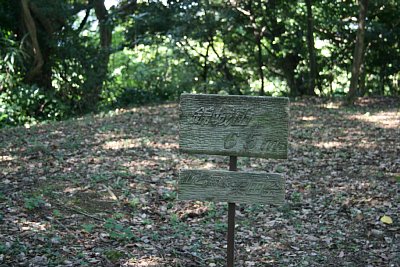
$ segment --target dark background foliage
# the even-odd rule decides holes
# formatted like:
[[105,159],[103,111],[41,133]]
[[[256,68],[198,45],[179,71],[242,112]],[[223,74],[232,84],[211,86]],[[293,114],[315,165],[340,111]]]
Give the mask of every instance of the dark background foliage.
[[356,96],[387,96],[399,94],[400,58],[399,1],[313,1],[309,0],[293,2],[279,0],[259,1],[219,1],[140,1],[124,0],[116,1],[94,0],[17,0],[19,1],[0,1],[0,126],[61,119],[70,116],[99,110],[157,101],[176,100],[182,92],[300,96],[306,95],[324,97],[343,96],[350,105]]

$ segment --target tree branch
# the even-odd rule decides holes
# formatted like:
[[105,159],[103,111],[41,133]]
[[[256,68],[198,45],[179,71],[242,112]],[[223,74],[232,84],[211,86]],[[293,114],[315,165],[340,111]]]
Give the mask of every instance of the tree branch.
[[133,13],[133,12],[137,7],[137,0],[134,0],[130,2],[117,8],[115,11],[116,14],[124,15],[128,14],[129,15]]
[[90,12],[91,8],[89,5],[87,9],[86,8],[86,12],[85,16],[81,22],[77,30],[78,33],[82,31],[84,26],[85,26],[89,17]]
[[194,63],[199,66],[202,67],[202,64],[200,62],[196,61],[193,59],[192,58],[190,54],[183,43],[181,41],[177,41],[177,42],[183,49],[188,58]]

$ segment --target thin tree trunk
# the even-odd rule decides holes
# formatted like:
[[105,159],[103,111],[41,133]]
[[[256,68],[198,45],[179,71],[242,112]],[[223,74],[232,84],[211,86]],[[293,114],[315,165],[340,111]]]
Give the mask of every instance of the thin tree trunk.
[[363,57],[364,49],[365,26],[366,22],[366,17],[368,4],[368,0],[359,0],[359,12],[358,27],[355,46],[353,58],[353,62],[351,71],[352,73],[349,91],[347,97],[347,103],[351,105],[354,101],[357,95],[359,78],[360,76]]
[[96,83],[93,89],[94,90],[90,95],[90,101],[96,103],[99,99],[103,83],[106,80],[108,71],[108,66],[110,55],[110,49],[112,41],[112,27],[109,21],[108,12],[106,8],[103,0],[93,0],[94,8],[96,16],[99,22],[100,46],[99,56],[98,69],[96,80]]
[[365,56],[369,49],[369,45],[370,44],[366,45],[364,49],[364,53],[362,55],[362,62],[360,70],[359,87],[360,96],[364,96],[367,95],[366,80],[367,75],[366,71],[366,67]]
[[314,39],[314,24],[312,10],[312,0],[306,0],[307,16],[307,39],[309,58],[309,75],[308,94],[311,95],[315,95],[315,91],[314,91],[316,84],[317,74],[318,76],[317,69],[317,65],[315,52]]
[[261,87],[259,93],[260,96],[264,96],[265,94],[264,86],[265,88],[264,81],[263,63],[262,56],[262,55],[261,36],[256,36],[257,48],[258,49],[257,58],[258,65],[259,77],[261,80]]
[[203,89],[204,93],[207,93],[208,83],[207,78],[208,80],[208,67],[209,69],[208,63],[209,51],[212,44],[212,43],[210,40],[207,46],[206,53],[204,56],[204,63],[203,67],[202,78],[204,83],[203,85]]
[[379,79],[380,81],[379,92],[381,96],[383,96],[385,92],[385,77],[386,67],[384,66],[380,69],[380,73],[379,75],[380,79]]

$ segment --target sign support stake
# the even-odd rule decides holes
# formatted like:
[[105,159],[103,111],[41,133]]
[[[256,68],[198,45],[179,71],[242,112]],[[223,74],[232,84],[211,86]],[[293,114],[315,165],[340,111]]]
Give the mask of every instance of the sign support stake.
[[[228,223],[227,244],[227,267],[233,267],[234,265],[234,244],[235,212],[236,207],[235,203],[228,203]],[[229,171],[237,171],[237,156],[230,156],[229,169]]]

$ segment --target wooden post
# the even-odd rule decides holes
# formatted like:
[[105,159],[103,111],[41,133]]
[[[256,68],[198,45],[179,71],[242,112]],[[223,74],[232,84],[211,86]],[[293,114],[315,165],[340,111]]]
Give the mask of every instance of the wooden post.
[[199,154],[222,155],[230,157],[229,170],[181,170],[178,185],[179,199],[192,199],[208,201],[228,202],[227,264],[228,267],[234,267],[235,203],[250,204],[258,203],[263,204],[279,205],[283,203],[285,193],[283,176],[279,174],[248,172],[237,172],[237,156],[287,159],[288,144],[289,98],[281,98],[245,96],[232,96],[189,94],[182,94],[180,99],[179,144],[179,151],[191,154]]
[[[235,210],[236,206],[235,203],[228,203],[228,223],[227,244],[227,267],[233,267],[234,265],[234,239],[235,217]],[[237,156],[230,156],[229,171],[237,171]]]

